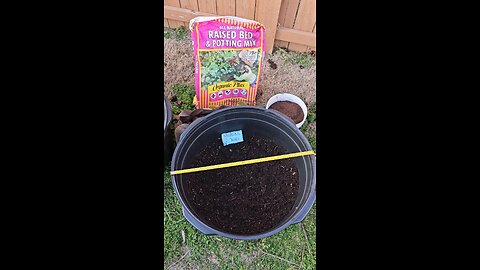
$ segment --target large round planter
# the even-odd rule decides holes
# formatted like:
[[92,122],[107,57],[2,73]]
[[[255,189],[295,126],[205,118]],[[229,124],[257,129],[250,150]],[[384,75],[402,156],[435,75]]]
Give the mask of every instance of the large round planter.
[[172,132],[171,125],[173,117],[173,115],[171,105],[169,101],[164,96],[164,104],[163,108],[164,116],[163,130],[164,136],[164,165],[166,165],[171,161],[172,153]]
[[[245,133],[254,134],[260,137],[265,136],[275,139],[277,143],[286,149],[288,153],[313,150],[311,146],[301,131],[284,115],[274,110],[269,110],[262,108],[245,106],[247,107],[232,107],[216,111],[201,119],[194,122],[186,129],[176,147],[172,160],[171,170],[173,171],[192,167],[192,160],[202,145],[213,137],[218,138],[223,133],[241,129]],[[210,226],[195,213],[189,203],[182,181],[182,174],[172,176],[172,181],[176,195],[182,206],[183,214],[188,221],[201,232],[208,235],[218,235],[232,239],[245,240],[254,240],[264,238],[276,234],[292,224],[301,222],[309,212],[315,200],[316,194],[316,161],[313,155],[295,158],[295,163],[299,172],[299,191],[293,208],[284,220],[271,230],[264,233],[253,235],[239,235],[222,232]]]

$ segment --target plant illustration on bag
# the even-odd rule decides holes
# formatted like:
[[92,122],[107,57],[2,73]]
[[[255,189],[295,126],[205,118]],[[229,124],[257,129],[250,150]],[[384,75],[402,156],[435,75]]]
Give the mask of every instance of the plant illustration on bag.
[[200,52],[200,62],[202,71],[201,74],[201,90],[207,90],[209,86],[223,82],[236,81],[245,81],[250,83],[251,85],[256,83],[256,79],[259,67],[257,57],[259,50],[251,51],[253,50],[244,50],[240,51],[236,50],[221,50],[217,51],[212,51]]

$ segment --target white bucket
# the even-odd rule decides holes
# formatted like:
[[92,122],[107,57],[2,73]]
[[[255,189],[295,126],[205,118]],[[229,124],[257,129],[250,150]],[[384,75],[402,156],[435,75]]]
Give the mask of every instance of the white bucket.
[[295,125],[299,128],[304,124],[304,123],[307,117],[307,115],[308,111],[305,103],[298,97],[294,95],[287,93],[282,93],[273,96],[269,99],[266,105],[266,109],[269,109],[270,106],[275,103],[281,101],[289,101],[299,105],[302,109],[304,116],[303,120],[299,123]]

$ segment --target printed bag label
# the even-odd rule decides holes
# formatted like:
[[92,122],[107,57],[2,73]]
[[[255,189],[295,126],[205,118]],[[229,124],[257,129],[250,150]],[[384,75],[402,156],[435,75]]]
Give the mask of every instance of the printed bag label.
[[258,22],[235,17],[225,16],[227,17],[198,17],[191,20],[190,25],[195,62],[195,85],[196,95],[194,102],[197,108],[214,108],[222,106],[256,105],[256,95],[264,57],[265,37],[265,28]]

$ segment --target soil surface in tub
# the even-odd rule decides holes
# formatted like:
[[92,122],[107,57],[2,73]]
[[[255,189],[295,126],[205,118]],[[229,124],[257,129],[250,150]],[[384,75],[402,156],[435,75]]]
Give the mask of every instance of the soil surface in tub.
[[303,121],[304,115],[302,108],[297,104],[293,102],[287,101],[279,101],[272,104],[269,108],[269,109],[273,109],[278,111],[282,113],[294,121],[295,125]]
[[[183,175],[183,179],[187,198],[192,209],[202,221],[211,227],[226,233],[242,235],[252,235],[266,232],[278,226],[292,210],[299,191],[299,175],[298,170],[293,159],[280,160],[248,165],[187,174]],[[217,138],[211,143],[205,146],[194,158],[196,167],[278,155],[287,153],[284,149],[272,141],[262,138],[248,137],[244,136],[244,142],[223,146],[221,138]]]

